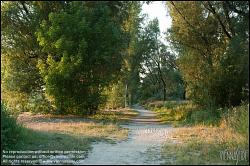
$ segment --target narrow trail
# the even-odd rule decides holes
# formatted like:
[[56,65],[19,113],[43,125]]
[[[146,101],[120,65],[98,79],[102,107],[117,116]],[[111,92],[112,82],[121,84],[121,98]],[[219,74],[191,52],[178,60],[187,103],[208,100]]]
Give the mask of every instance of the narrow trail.
[[77,163],[85,165],[93,164],[106,164],[104,165],[110,164],[114,165],[123,164],[129,164],[127,165],[133,164],[138,165],[144,164],[148,165],[155,164],[163,164],[163,160],[162,162],[160,152],[165,139],[166,139],[168,134],[173,129],[168,125],[161,125],[159,120],[157,119],[155,114],[152,111],[146,110],[142,107],[137,106],[132,108],[140,113],[136,118],[132,119],[130,123],[126,125],[120,125],[123,127],[129,129],[129,133],[128,138],[126,141],[119,142],[115,144],[112,144],[101,142],[93,144],[93,150],[89,154],[87,158]]
[[134,106],[136,107],[132,108],[140,113],[138,116],[131,120],[131,123],[144,125],[149,124],[153,125],[154,124],[160,124],[160,120],[156,118],[156,114],[154,112],[147,110],[140,106]]

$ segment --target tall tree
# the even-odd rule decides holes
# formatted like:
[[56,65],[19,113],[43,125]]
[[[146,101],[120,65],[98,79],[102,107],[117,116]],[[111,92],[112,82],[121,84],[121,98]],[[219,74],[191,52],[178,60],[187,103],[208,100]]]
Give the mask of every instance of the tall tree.
[[119,82],[111,82],[110,86],[106,90],[107,97],[110,102],[107,102],[108,107],[112,106],[115,107],[125,107],[133,103],[137,102],[139,94],[138,89],[140,82],[139,74],[140,64],[141,58],[139,53],[138,55],[138,40],[142,21],[144,16],[140,15],[141,8],[142,2],[129,2],[126,4],[127,18],[123,23],[122,26],[127,35],[127,40],[125,41],[127,45],[126,49],[123,52],[122,61],[122,65],[120,73],[118,77]]
[[125,50],[126,44],[123,40],[126,39],[125,32],[123,31],[119,14],[114,15],[113,6],[108,2],[71,2],[65,10],[57,12],[51,12],[49,15],[49,20],[42,23],[37,33],[38,40],[44,51],[49,55],[46,61],[40,61],[39,66],[40,71],[46,84],[46,91],[55,105],[61,112],[65,112],[74,110],[79,111],[84,111],[90,113],[97,109],[102,100],[101,92],[104,87],[108,85],[110,81],[114,80],[120,70],[122,61],[122,50]]
[[[138,12],[136,8],[141,7],[137,3],[131,2],[114,1],[92,2],[78,2],[58,1],[45,2],[41,1],[37,2],[28,2],[2,2],[1,5],[1,35],[2,39],[1,52],[4,56],[0,58],[3,63],[1,75],[3,76],[2,83],[2,90],[5,94],[3,98],[10,103],[13,98],[18,97],[12,105],[17,106],[20,99],[25,99],[24,105],[29,105],[28,99],[33,101],[33,94],[42,95],[46,102],[49,101],[55,109],[63,113],[77,113],[75,112],[89,113],[94,112],[105,99],[102,92],[105,87],[118,81],[122,72],[123,63],[126,58],[126,54],[132,34],[132,30],[126,28],[126,22],[132,22]],[[132,9],[134,5],[134,15]]]
[[42,98],[41,102],[33,103],[38,110],[42,104],[47,104],[42,91],[42,87],[43,83],[40,75],[36,67],[38,55],[42,59],[45,55],[41,50],[36,39],[35,32],[38,26],[42,19],[40,15],[40,10],[37,10],[35,2],[20,1],[6,2],[1,2],[1,63],[2,61],[1,70],[1,86],[2,98],[7,102],[9,106],[16,110],[29,110],[32,103],[30,101],[37,98]]
[[[244,2],[240,3],[236,2],[217,2],[213,1],[209,2],[205,1],[197,2],[177,2],[171,1],[167,3],[173,22],[171,30],[169,32],[169,38],[172,44],[176,49],[180,56],[179,61],[179,66],[187,84],[187,89],[189,96],[197,102],[203,105],[235,105],[239,104],[241,100],[245,98],[242,94],[242,89],[248,89],[248,76],[246,76],[248,72],[248,56],[249,48],[245,46],[248,45],[248,39],[249,16],[247,15],[249,12],[249,7],[248,2]],[[233,51],[237,47],[237,52]]]
[[161,89],[163,91],[159,94],[162,94],[162,99],[165,101],[167,98],[167,94],[169,94],[176,90],[176,89],[171,92],[171,88],[173,88],[173,86],[178,85],[180,82],[173,78],[175,77],[178,72],[177,67],[175,61],[175,56],[168,51],[167,50],[167,46],[161,42],[160,37],[160,33],[158,19],[153,19],[155,20],[149,21],[149,22],[142,33],[141,39],[140,43],[143,51],[142,53],[143,61],[142,61],[146,76],[148,77],[152,84],[159,85],[154,87],[157,89]]

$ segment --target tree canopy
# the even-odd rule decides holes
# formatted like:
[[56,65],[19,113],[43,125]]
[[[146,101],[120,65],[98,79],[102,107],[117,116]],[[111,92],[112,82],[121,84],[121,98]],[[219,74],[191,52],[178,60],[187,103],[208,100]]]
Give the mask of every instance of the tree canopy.
[[244,90],[249,89],[249,68],[249,46],[249,6],[248,2],[229,2],[225,1],[221,2],[210,1],[192,2],[177,2],[171,1],[167,3],[173,22],[172,28],[169,30],[168,37],[180,56],[178,60],[178,65],[187,84],[187,90],[190,98],[203,105],[218,105],[222,106],[229,105],[238,105],[242,100],[246,100],[247,96]]
[[43,112],[83,114],[91,114],[102,108],[110,108],[123,107],[147,100],[154,99],[158,100],[189,99],[203,106],[235,106],[248,99],[249,81],[249,2],[245,1],[221,1],[179,2],[172,1],[166,2],[172,21],[172,26],[167,32],[165,38],[167,42],[163,42],[157,18],[149,20],[141,12],[143,2],[122,1],[17,1],[2,1],[1,6],[1,63],[1,86],[2,98],[8,106],[15,110]]

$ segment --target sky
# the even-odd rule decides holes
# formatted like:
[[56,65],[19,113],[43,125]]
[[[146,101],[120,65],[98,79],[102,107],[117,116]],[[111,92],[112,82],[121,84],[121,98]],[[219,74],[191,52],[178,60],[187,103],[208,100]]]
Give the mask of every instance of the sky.
[[[147,5],[145,2],[142,7],[142,13],[147,13],[150,19],[158,18],[159,22],[159,26],[161,33],[166,32],[164,31],[168,30],[166,29],[171,27],[171,18],[168,13],[166,6],[166,1],[154,1]],[[164,37],[163,33],[162,36],[163,37]]]

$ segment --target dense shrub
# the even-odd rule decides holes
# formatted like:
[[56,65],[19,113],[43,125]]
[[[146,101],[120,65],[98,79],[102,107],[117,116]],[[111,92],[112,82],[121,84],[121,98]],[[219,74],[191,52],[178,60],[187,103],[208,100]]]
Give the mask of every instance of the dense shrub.
[[249,138],[249,104],[246,104],[244,103],[240,106],[231,108],[224,112],[223,117],[223,118],[222,122],[226,122],[226,126],[227,125],[237,132],[245,136],[245,138]]
[[201,108],[203,109],[198,109],[190,112],[187,116],[186,121],[186,123],[192,124],[196,124],[213,125],[218,125],[220,121],[220,114],[218,112],[214,111],[214,108]]
[[1,151],[3,150],[12,149],[16,146],[15,145],[19,139],[21,135],[21,129],[22,127],[16,123],[16,119],[10,114],[6,107],[2,102],[1,105]]

